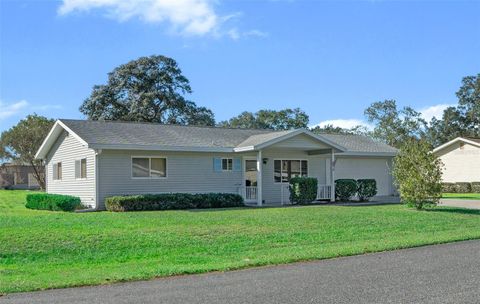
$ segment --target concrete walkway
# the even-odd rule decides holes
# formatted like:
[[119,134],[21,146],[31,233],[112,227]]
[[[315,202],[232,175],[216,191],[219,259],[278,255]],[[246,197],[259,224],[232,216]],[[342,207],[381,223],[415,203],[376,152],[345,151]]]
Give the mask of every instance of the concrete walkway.
[[441,199],[439,205],[442,206],[446,206],[457,207],[473,209],[480,209],[480,200],[476,200],[456,199]]
[[220,273],[186,276],[92,287],[61,289],[30,293],[11,294],[0,298],[0,303],[49,303],[102,303],[106,304],[139,303],[184,303],[235,304],[260,303],[264,304],[283,303],[433,303],[478,303],[480,298],[480,240],[455,243],[319,261]]

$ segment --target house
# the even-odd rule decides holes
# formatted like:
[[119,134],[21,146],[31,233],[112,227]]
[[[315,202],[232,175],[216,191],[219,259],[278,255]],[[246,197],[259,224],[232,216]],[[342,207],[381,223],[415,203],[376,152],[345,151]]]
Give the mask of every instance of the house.
[[[32,190],[41,188],[35,176],[33,166],[27,164],[7,163],[0,164],[0,189],[28,189]],[[43,175],[43,171],[39,173]]]
[[442,177],[443,182],[480,182],[480,138],[468,138],[458,137],[434,149],[433,153],[438,156],[444,165]]
[[318,199],[334,200],[334,180],[340,178],[374,178],[377,182],[379,195],[383,196],[395,194],[390,172],[393,156],[397,153],[396,149],[363,136],[326,134],[318,135],[302,129],[283,131],[187,126],[144,123],[74,120],[61,119],[56,122],[36,154],[37,159],[45,159],[47,176],[47,192],[79,196],[84,204],[96,209],[104,209],[104,198],[116,195],[179,192],[197,193],[220,192],[241,194],[247,203],[261,205],[265,203],[288,203],[288,181],[291,176],[310,176],[318,179]]

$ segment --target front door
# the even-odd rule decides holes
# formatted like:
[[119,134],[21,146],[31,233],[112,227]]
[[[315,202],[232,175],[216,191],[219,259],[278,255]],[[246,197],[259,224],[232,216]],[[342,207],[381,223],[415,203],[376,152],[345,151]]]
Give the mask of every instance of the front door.
[[244,189],[245,189],[244,193],[245,201],[256,201],[257,199],[257,161],[254,159],[245,159],[244,162]]

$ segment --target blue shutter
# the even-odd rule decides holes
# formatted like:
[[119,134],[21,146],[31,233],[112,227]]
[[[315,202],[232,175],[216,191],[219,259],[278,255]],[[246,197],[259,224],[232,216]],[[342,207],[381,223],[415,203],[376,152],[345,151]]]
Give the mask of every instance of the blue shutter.
[[242,163],[240,158],[234,158],[233,161],[233,171],[240,172],[242,169]]
[[222,159],[220,158],[213,158],[213,164],[214,172],[221,172],[222,170]]

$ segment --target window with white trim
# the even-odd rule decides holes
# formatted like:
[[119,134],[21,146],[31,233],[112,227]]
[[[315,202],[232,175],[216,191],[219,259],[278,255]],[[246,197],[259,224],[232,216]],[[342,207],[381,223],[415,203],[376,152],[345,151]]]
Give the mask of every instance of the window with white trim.
[[308,176],[308,162],[305,160],[274,160],[274,182],[279,183],[284,183],[282,182],[288,183],[291,177],[297,177]]
[[62,163],[60,162],[58,162],[53,164],[53,180],[61,180],[62,178]]
[[166,158],[152,157],[132,157],[132,178],[166,178]]
[[232,171],[233,169],[233,159],[231,158],[222,158],[222,171]]
[[75,161],[75,178],[78,179],[86,179],[87,177],[87,160],[85,157],[84,159],[76,160]]

